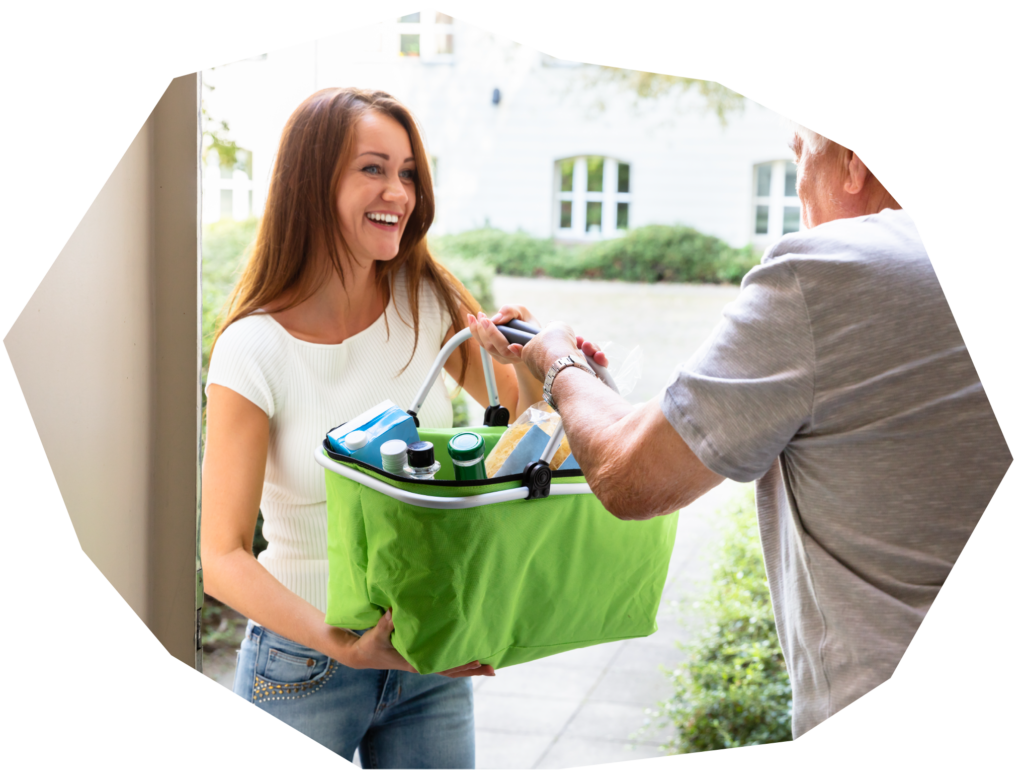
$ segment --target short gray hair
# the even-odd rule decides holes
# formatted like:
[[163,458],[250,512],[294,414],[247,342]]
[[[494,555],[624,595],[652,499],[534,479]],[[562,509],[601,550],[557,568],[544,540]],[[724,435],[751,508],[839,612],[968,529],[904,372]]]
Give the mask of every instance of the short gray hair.
[[794,132],[801,137],[804,145],[813,155],[823,151],[835,142],[824,136],[800,124],[794,124]]

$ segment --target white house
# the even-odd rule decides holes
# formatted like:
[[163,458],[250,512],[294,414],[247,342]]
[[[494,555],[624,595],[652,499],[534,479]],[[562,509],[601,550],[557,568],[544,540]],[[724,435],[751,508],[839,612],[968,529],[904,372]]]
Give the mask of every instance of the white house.
[[570,240],[596,240],[619,234],[621,229],[650,224],[686,224],[738,246],[752,243],[761,248],[786,232],[800,229],[794,164],[787,144],[792,130],[780,116],[750,101],[723,126],[698,95],[641,100],[612,83],[595,80],[593,66],[558,60],[428,9],[399,19],[205,71],[204,101],[211,117],[229,122],[231,138],[247,151],[233,169],[221,169],[211,154],[204,178],[204,220],[260,214],[279,136],[289,114],[309,93],[332,85],[385,89],[406,104],[416,116],[435,167],[437,215],[433,232],[447,233],[487,226]]

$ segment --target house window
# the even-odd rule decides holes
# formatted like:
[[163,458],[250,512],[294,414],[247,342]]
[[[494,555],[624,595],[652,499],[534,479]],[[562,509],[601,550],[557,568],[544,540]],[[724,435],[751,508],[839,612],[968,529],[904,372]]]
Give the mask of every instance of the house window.
[[400,17],[396,25],[398,54],[402,57],[416,57],[426,61],[440,62],[450,60],[453,53],[453,31],[454,21],[451,16],[432,10],[425,10]]
[[253,180],[252,153],[244,149],[235,149],[235,161],[222,160],[216,149],[210,149],[206,155],[204,175],[203,198],[204,221],[211,222],[223,219],[245,220],[253,215]]
[[785,234],[801,230],[800,204],[796,190],[796,165],[790,161],[779,160],[754,166],[754,182],[753,215],[755,240],[777,240]]
[[629,227],[631,192],[631,169],[628,163],[611,158],[596,156],[581,156],[559,160],[555,164],[555,236],[582,239],[597,239],[615,236]]

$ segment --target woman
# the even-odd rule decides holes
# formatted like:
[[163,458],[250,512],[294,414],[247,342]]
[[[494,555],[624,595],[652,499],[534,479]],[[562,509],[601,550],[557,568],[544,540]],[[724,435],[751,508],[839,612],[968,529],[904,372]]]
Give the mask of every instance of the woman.
[[[469,292],[431,257],[425,239],[435,211],[428,163],[418,131],[409,111],[387,94],[350,89],[319,90],[295,110],[284,130],[255,247],[235,290],[213,350],[207,383],[207,433],[203,472],[201,548],[206,591],[251,618],[236,669],[235,691],[351,761],[358,746],[363,767],[474,767],[471,675],[493,675],[493,669],[477,662],[436,675],[419,676],[390,643],[391,613],[362,635],[326,625],[327,517],[323,474],[311,454],[328,429],[388,398],[399,404],[411,401],[440,349],[477,307]],[[540,399],[540,388],[524,369],[501,364],[495,370],[501,404],[518,413]],[[462,345],[444,366],[475,399],[487,405],[479,348]],[[442,381],[438,378],[419,414],[425,427],[450,427],[453,408]],[[251,550],[257,513],[262,508],[267,548],[256,561]]]

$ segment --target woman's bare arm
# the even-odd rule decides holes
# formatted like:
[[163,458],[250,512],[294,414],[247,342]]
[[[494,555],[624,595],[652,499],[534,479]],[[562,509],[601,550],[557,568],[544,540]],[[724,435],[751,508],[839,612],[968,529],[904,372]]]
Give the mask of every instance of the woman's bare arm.
[[[324,614],[277,581],[252,555],[252,542],[261,495],[269,442],[269,419],[259,407],[228,388],[212,384],[208,389],[206,446],[203,464],[201,546],[205,590],[213,596],[271,630],[355,668],[396,669],[416,672],[391,644],[390,637],[393,626],[389,613],[362,635],[324,624]],[[485,674],[478,662],[444,673],[450,676]]]
[[[513,421],[532,405],[542,400],[542,385],[534,379],[527,368],[516,363],[503,363],[499,358],[492,360],[499,397],[502,406],[508,409]],[[479,345],[475,340],[469,340],[469,363],[463,387],[483,408],[489,405]],[[445,371],[457,379],[460,374],[463,359],[457,350],[449,359],[445,366]],[[473,316],[466,308],[461,313],[464,327]],[[457,330],[454,326],[446,334],[445,343],[456,334]],[[525,316],[530,317],[527,311]]]

